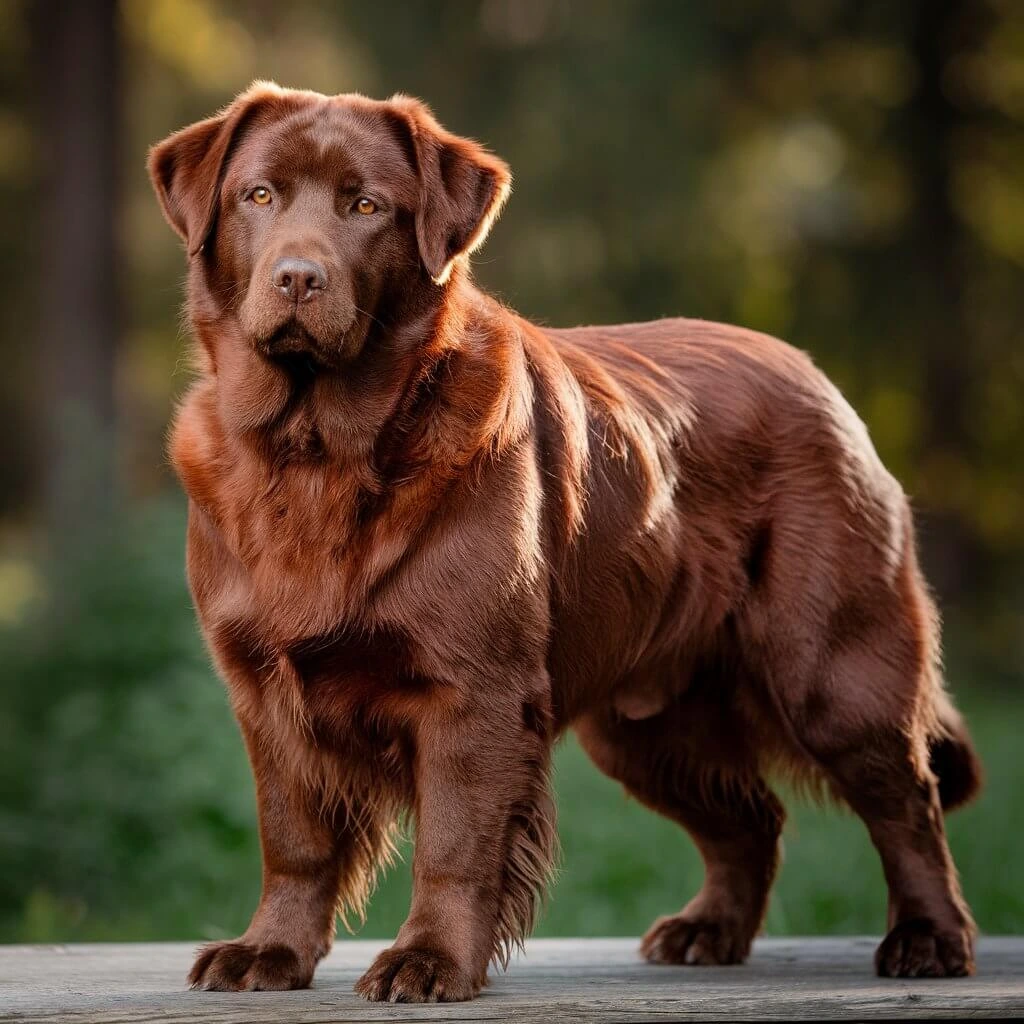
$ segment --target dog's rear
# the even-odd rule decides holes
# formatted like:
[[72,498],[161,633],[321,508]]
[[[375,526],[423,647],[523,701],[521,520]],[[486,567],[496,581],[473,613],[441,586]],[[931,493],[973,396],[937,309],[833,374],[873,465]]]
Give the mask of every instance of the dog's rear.
[[[685,909],[656,923],[644,940],[643,953],[659,963],[731,963],[744,959],[764,918],[784,811],[768,784],[776,771],[822,784],[864,820],[884,863],[894,927],[878,952],[877,970],[888,976],[955,976],[973,972],[973,926],[946,843],[940,807],[961,804],[978,787],[978,763],[940,679],[938,618],[918,564],[909,501],[877,456],[862,421],[809,359],[773,338],[725,325],[667,319],[655,323],[548,332],[586,400],[592,434],[606,442],[589,450],[587,525],[567,559],[577,606],[556,614],[549,665],[559,705],[584,710],[569,717],[593,760],[640,801],[684,825],[702,851],[708,868],[704,887]],[[559,478],[554,462],[544,476]]]

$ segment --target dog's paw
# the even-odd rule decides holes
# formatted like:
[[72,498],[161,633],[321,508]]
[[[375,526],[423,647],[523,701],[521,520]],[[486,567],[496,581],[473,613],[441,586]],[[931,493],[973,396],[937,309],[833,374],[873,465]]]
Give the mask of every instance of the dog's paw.
[[742,963],[748,956],[752,940],[749,930],[741,928],[738,923],[692,918],[682,914],[658,918],[641,941],[640,953],[651,963],[686,965],[725,965]]
[[403,949],[391,948],[379,954],[369,969],[355,985],[355,992],[371,1001],[387,1001],[395,1003],[451,1002],[470,1000],[479,993],[482,982],[474,979],[447,956],[428,949]]
[[967,976],[974,973],[973,938],[967,929],[951,932],[940,932],[932,920],[914,919],[897,924],[879,946],[875,956],[876,971],[881,977],[926,978]]
[[191,988],[215,991],[289,990],[309,987],[316,962],[311,958],[303,959],[292,949],[284,945],[265,944],[259,945],[236,941],[209,944],[200,950],[188,977]]

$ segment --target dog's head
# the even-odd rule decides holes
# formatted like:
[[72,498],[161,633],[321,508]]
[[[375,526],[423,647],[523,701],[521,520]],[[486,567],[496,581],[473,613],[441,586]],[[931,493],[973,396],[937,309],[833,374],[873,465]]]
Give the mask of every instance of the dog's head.
[[177,132],[153,148],[149,160],[150,175],[168,221],[185,241],[191,262],[192,312],[217,321],[233,319],[237,334],[270,360],[298,352],[330,367],[359,354],[374,326],[439,302],[454,267],[482,242],[510,189],[508,166],[473,142],[446,133],[423,103],[400,95],[382,103],[356,95],[327,96],[258,82],[218,115]]

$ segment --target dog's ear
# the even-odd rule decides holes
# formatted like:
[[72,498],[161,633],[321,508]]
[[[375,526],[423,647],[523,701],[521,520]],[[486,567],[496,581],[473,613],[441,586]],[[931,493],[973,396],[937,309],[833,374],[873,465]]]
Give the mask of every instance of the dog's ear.
[[231,149],[243,131],[266,106],[281,97],[281,91],[275,84],[258,82],[238,96],[236,100],[218,114],[180,130],[151,148],[147,164],[150,177],[166,219],[185,242],[190,257],[201,251],[215,223],[219,194]]
[[388,102],[411,141],[411,152],[420,180],[420,198],[415,221],[418,246],[422,262],[433,280],[440,285],[446,281],[456,260],[466,256],[483,243],[493,222],[510,192],[511,176],[508,166],[477,143],[451,134],[442,128],[426,105],[412,98],[396,95]]

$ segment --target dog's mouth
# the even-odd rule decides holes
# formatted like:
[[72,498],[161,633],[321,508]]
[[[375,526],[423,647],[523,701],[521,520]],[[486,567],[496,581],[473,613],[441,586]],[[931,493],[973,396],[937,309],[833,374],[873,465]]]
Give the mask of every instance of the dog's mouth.
[[318,369],[337,369],[346,361],[351,340],[350,336],[357,318],[353,317],[345,323],[329,323],[307,325],[308,317],[303,317],[293,314],[272,327],[268,324],[262,331],[255,332],[252,342],[257,351],[271,362],[286,363],[311,361]]
[[332,360],[320,340],[295,319],[293,318],[281,323],[270,335],[256,339],[256,349],[269,360],[287,367],[294,365],[316,368],[328,365]]

